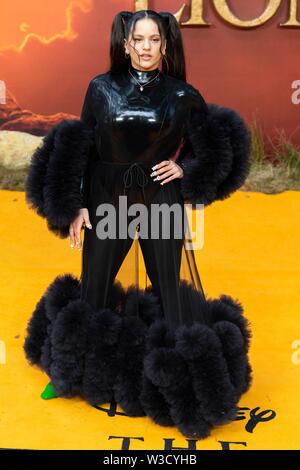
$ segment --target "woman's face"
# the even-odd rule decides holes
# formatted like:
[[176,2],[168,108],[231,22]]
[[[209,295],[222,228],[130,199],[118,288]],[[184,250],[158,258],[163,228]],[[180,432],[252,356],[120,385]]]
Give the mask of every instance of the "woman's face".
[[[162,43],[162,39],[159,32],[157,24],[151,19],[144,18],[137,21],[135,25],[135,31],[130,33],[128,40],[124,39],[125,47],[125,52],[130,55],[132,66],[137,69],[142,70],[152,70],[158,67],[162,56],[160,49]],[[161,49],[164,55],[166,48],[166,40]]]

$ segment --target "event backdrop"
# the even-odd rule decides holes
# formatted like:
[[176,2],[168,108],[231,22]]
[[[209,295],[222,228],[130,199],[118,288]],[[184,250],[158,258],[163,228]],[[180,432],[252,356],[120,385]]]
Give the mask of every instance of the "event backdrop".
[[0,217],[1,221],[0,304],[0,448],[37,449],[173,449],[208,450],[299,449],[299,410],[300,324],[299,269],[300,219],[294,215],[300,213],[300,153],[290,146],[281,152],[281,165],[255,165],[266,152],[258,143],[251,153],[253,163],[246,187],[226,200],[211,205],[205,212],[205,243],[196,258],[207,297],[216,298],[224,292],[241,300],[253,331],[249,357],[254,371],[254,385],[239,403],[239,413],[235,422],[215,430],[210,438],[200,441],[184,438],[175,428],[158,426],[145,417],[130,419],[114,402],[91,408],[78,397],[71,399],[41,400],[41,394],[48,382],[47,376],[27,363],[23,349],[25,330],[36,304],[50,282],[60,274],[71,273],[79,278],[81,267],[81,251],[71,251],[68,239],[60,240],[47,230],[45,220],[29,209],[25,201],[24,184],[31,155],[51,127],[66,118],[79,117],[87,85],[94,76],[109,68],[109,45],[111,25],[115,14],[122,10],[147,9],[172,12],[181,24],[187,63],[187,80],[200,90],[207,102],[229,107],[239,112],[248,124],[258,123],[266,140],[275,138],[278,129],[285,131],[295,145],[300,145],[299,109],[300,105],[300,0],[185,0],[132,1],[128,0],[0,0]]
[[172,12],[180,22],[185,46],[187,65],[187,80],[199,89],[207,101],[234,108],[250,123],[256,118],[267,136],[274,137],[276,128],[284,128],[295,144],[300,144],[299,108],[300,104],[300,77],[298,53],[300,48],[300,2],[296,0],[253,0],[249,3],[242,0],[190,0],[185,3],[181,0],[140,0],[135,2],[131,0],[45,0],[41,2],[37,0],[1,0],[0,29],[0,130],[15,130],[28,132],[35,135],[44,135],[52,125],[66,117],[79,115],[88,81],[96,74],[105,72],[109,65],[109,44],[111,24],[114,16],[118,11],[151,8],[155,10]]

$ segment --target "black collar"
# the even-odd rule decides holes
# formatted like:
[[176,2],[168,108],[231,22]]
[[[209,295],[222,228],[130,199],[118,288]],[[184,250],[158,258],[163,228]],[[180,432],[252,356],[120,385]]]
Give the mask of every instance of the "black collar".
[[159,68],[158,67],[153,70],[146,71],[142,71],[137,69],[133,67],[131,63],[130,62],[128,69],[128,74],[131,80],[136,83],[130,74],[131,73],[139,82],[143,83],[147,82],[153,78],[157,75],[158,75],[157,79],[152,82],[153,83],[155,82],[160,78],[162,74]]

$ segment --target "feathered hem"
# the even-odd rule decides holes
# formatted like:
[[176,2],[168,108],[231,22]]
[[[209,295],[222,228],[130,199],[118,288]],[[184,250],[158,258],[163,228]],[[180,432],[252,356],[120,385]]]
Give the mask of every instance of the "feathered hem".
[[[80,300],[80,281],[70,273],[56,277],[39,301],[28,324],[24,348],[27,359],[32,365],[36,365],[48,374],[56,394],[61,397],[81,396],[93,406],[115,401],[128,416],[148,416],[156,423],[165,426],[176,426],[182,434],[188,437],[206,438],[215,426],[225,424],[237,418],[238,404],[241,395],[249,389],[252,382],[252,369],[248,359],[248,353],[251,335],[249,323],[244,316],[241,304],[227,295],[222,295],[217,299],[207,299],[200,304],[205,311],[198,317],[209,318],[209,322],[194,321],[191,325],[182,325],[172,331],[167,328],[158,300],[151,287],[139,291],[139,310],[137,316],[132,297],[136,293],[130,287],[125,290],[119,282],[115,280],[110,306],[95,312],[87,302]],[[180,289],[193,289],[187,282],[181,281]]]

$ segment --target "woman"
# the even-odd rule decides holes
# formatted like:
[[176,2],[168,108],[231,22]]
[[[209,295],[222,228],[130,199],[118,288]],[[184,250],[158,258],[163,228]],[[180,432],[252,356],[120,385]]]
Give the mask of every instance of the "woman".
[[[243,122],[234,111],[207,104],[198,90],[186,82],[184,57],[180,27],[172,14],[143,10],[135,13],[121,12],[114,19],[111,36],[111,66],[109,72],[95,76],[89,83],[79,123],[68,121],[57,126],[45,139],[43,147],[34,154],[26,188],[27,201],[47,220],[49,228],[61,236],[70,235],[71,247],[81,248],[81,228],[85,225],[80,282],[71,276],[58,277],[40,300],[29,323],[25,347],[27,358],[47,372],[56,397],[81,395],[93,405],[115,400],[129,416],[148,416],[161,425],[176,425],[183,435],[202,438],[208,436],[215,425],[227,423],[236,418],[239,398],[251,385],[251,368],[247,357],[250,329],[240,304],[224,294],[217,300],[205,299],[192,247],[188,249],[189,236],[185,203],[208,205],[218,199],[223,199],[241,186],[248,173],[250,140]],[[141,248],[150,285],[141,285],[138,257]],[[130,262],[126,286],[122,267],[128,256]],[[163,206],[162,217],[155,217],[152,208]],[[170,209],[174,206],[176,210],[171,218]],[[41,199],[36,196],[43,187]]]
[[[79,249],[81,245],[80,231],[84,221],[89,229],[85,235],[82,276],[82,299],[88,301],[95,310],[107,306],[110,289],[117,273],[133,242],[131,237],[121,238],[112,237],[100,240],[95,227],[100,218],[95,216],[97,208],[102,202],[113,203],[116,210],[116,221],[121,210],[119,196],[126,196],[128,209],[134,203],[146,204],[150,224],[154,217],[151,212],[152,204],[178,204],[178,215],[183,213],[183,198],[180,192],[179,178],[183,177],[183,169],[171,158],[179,146],[183,133],[187,110],[193,107],[204,118],[207,106],[199,93],[184,82],[160,71],[158,67],[163,57],[166,62],[166,42],[158,27],[159,23],[139,12],[136,16],[137,21],[133,34],[132,30],[134,17],[124,22],[124,31],[128,39],[123,39],[124,34],[115,23],[112,35],[112,72],[96,76],[89,84],[81,116],[82,121],[92,128],[96,128],[97,157],[92,168],[85,176],[83,184],[83,195],[84,207],[69,229],[72,246],[76,237]],[[183,236],[175,240],[175,229],[179,227],[174,225],[168,238],[164,239],[151,237],[150,229],[139,239],[150,281],[164,308],[164,315],[170,328],[178,326],[188,320],[188,314],[180,303],[179,276]],[[180,64],[178,75],[184,78],[184,62],[179,26],[174,18],[171,40],[176,53],[174,63]],[[119,40],[124,40],[124,58],[120,61]],[[171,223],[164,212],[162,222]],[[93,192],[90,191],[91,174]],[[132,215],[126,223],[134,220]],[[153,13],[154,18],[160,18]],[[145,53],[151,54],[145,58]],[[126,54],[130,59],[125,60]]]

